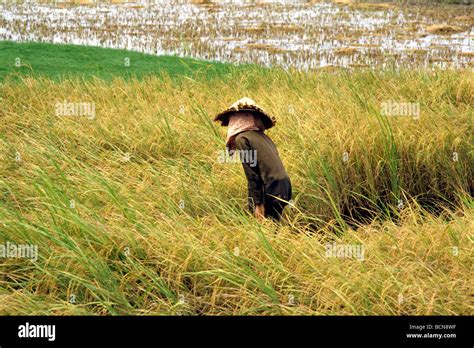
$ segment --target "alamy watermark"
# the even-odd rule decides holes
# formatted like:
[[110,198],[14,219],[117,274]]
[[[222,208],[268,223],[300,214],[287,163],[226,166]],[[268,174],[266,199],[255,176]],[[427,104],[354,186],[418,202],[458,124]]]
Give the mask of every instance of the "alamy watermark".
[[49,341],[55,341],[56,334],[56,327],[54,324],[48,325],[44,324],[46,325],[31,324],[27,321],[24,325],[19,325],[18,330],[18,338],[45,338]]
[[227,147],[226,150],[219,150],[218,155],[218,159],[219,163],[244,163],[249,164],[250,167],[255,167],[257,164],[257,150],[229,150]]
[[55,108],[55,116],[75,116],[86,117],[90,120],[94,120],[96,116],[95,107],[95,103],[85,102],[69,102],[65,101],[56,103]]
[[29,244],[16,244],[8,242],[0,245],[0,258],[19,258],[30,259],[33,261],[37,261],[38,257],[38,246]]
[[416,120],[420,118],[420,103],[402,102],[390,101],[386,101],[381,103],[381,114],[384,116],[410,116]]
[[326,244],[325,249],[326,249],[325,256],[329,258],[354,258],[360,261],[364,261],[364,249],[363,245],[359,244],[338,244],[335,242]]

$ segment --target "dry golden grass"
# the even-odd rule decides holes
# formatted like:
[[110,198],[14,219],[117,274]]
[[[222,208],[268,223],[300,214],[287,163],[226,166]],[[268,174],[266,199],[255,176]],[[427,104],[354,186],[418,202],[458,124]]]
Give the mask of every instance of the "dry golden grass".
[[465,29],[455,26],[446,24],[437,24],[426,27],[426,31],[433,34],[438,34],[447,35],[460,32],[465,31]]
[[[0,235],[3,241],[38,244],[39,261],[3,259],[0,280],[0,314],[340,314],[473,314],[472,279],[474,208],[472,200],[473,158],[472,143],[473,73],[468,71],[377,73],[370,71],[308,74],[258,70],[234,73],[214,80],[184,78],[181,82],[155,78],[125,82],[121,78],[109,83],[100,80],[56,82],[28,79],[22,83],[6,82],[0,86],[2,109],[0,131]],[[246,182],[240,164],[218,163],[218,151],[223,149],[224,131],[210,121],[213,115],[241,96],[250,96],[278,118],[277,126],[270,131],[293,182],[295,207],[287,211],[285,222],[280,227],[271,222],[259,223],[245,213]],[[379,115],[382,101],[420,102],[420,119]],[[62,101],[95,103],[96,117],[55,116],[55,104]],[[335,242],[339,245],[357,245],[363,247],[365,259],[328,257],[325,247]],[[350,214],[357,220],[364,216],[362,208],[374,214],[366,223],[350,224]],[[442,212],[428,211],[431,205],[444,202]],[[347,151],[348,161],[341,160]]]
[[355,48],[351,47],[345,47],[343,48],[335,49],[334,52],[337,55],[353,55],[357,53],[359,51]]

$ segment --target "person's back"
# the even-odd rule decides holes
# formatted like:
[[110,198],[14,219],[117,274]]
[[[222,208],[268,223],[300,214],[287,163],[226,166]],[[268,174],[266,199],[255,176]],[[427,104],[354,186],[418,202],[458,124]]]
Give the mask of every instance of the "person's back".
[[233,104],[215,117],[214,121],[220,121],[222,126],[228,126],[226,145],[227,149],[231,151],[237,150],[243,166],[248,182],[248,189],[249,207],[257,218],[270,217],[279,220],[283,210],[291,198],[291,182],[280,158],[275,143],[263,132],[275,125],[275,118],[265,113],[252,99],[244,98]]
[[286,203],[280,200],[289,201],[291,198],[291,182],[280,158],[276,147],[272,140],[262,131],[249,130],[238,134],[235,139],[236,149],[240,151],[255,151],[256,157],[255,164],[243,160],[242,163],[248,181],[249,199],[249,203],[250,209],[254,210],[256,205],[263,204],[265,208],[265,216],[269,216],[278,220]]

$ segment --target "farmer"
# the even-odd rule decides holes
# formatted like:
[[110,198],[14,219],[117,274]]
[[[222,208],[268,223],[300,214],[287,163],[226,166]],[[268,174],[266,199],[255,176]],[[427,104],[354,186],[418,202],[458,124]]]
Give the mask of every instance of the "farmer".
[[[291,198],[291,182],[279,156],[276,146],[264,131],[274,126],[276,122],[275,118],[268,115],[251,98],[242,98],[215,117],[214,121],[219,121],[222,126],[228,126],[228,130],[226,142],[226,148],[229,154],[235,151],[239,154],[248,182],[248,198],[249,208],[258,220],[267,217],[279,221],[283,210]],[[257,160],[248,160],[253,158]]]

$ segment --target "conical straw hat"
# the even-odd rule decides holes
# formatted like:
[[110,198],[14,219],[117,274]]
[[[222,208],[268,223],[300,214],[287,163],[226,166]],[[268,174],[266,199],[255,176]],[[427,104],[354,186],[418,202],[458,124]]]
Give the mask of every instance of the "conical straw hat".
[[229,120],[229,116],[233,113],[240,111],[249,111],[260,117],[266,129],[268,129],[274,126],[276,122],[275,117],[271,116],[264,111],[255,101],[249,98],[245,97],[234,103],[229,107],[225,110],[217,115],[214,119],[214,121],[220,121],[222,126],[228,126]]

